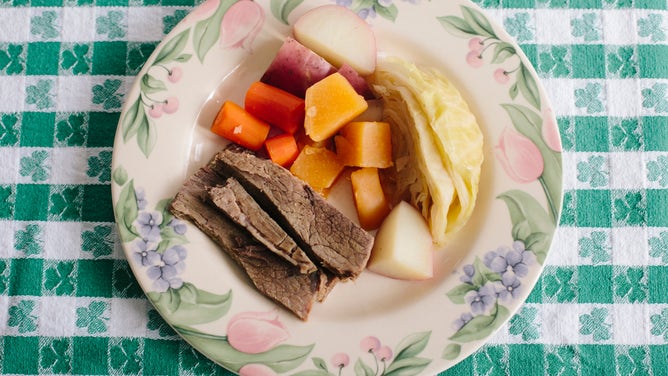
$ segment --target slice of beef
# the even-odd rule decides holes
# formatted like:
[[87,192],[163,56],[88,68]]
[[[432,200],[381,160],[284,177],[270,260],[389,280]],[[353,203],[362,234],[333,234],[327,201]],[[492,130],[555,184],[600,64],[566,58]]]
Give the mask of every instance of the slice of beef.
[[300,273],[298,268],[286,261],[269,250],[242,228],[238,226],[207,201],[207,187],[215,186],[223,182],[220,176],[205,166],[187,180],[170,205],[170,211],[179,218],[191,221],[218,244],[244,271],[255,286],[261,293],[282,305],[302,320],[306,320],[315,300],[321,300],[322,295],[330,288],[327,277],[320,271],[308,274]]
[[373,244],[373,237],[359,226],[353,222],[305,183],[291,174],[288,170],[267,159],[263,159],[238,146],[231,144],[216,155],[210,164],[211,168],[223,176],[236,178],[261,206],[266,211],[291,235],[315,263],[329,270],[336,276],[343,279],[354,279],[364,270]]
[[228,178],[224,184],[209,189],[208,193],[213,204],[231,219],[250,233],[270,250],[292,264],[298,267],[301,273],[313,273],[317,268],[304,252],[295,242],[259,205],[241,185],[235,178]]

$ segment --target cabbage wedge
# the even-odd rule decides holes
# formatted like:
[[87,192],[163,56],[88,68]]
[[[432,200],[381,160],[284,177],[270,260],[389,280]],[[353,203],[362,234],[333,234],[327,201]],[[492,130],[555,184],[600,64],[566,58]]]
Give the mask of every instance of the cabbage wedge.
[[373,92],[384,101],[384,117],[392,126],[392,143],[396,185],[392,194],[393,205],[402,200],[408,201],[420,211],[429,224],[434,243],[439,246],[444,246],[450,238],[464,226],[472,214],[475,205],[483,159],[483,136],[476,119],[458,90],[447,78],[434,69],[422,68],[396,57],[388,57],[378,61],[375,72],[368,79]]

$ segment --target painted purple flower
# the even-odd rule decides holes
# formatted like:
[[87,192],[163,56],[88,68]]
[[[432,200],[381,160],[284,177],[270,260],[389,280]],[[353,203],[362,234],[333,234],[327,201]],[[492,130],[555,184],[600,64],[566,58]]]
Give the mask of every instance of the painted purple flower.
[[184,235],[187,229],[187,228],[186,224],[182,221],[176,218],[172,218],[168,223],[168,226],[170,226],[176,234],[183,235]]
[[179,245],[168,248],[164,253],[160,254],[160,259],[147,269],[147,276],[154,281],[153,287],[156,291],[161,292],[167,291],[168,288],[178,288],[182,286],[183,282],[179,275],[185,268],[185,264],[183,261],[186,257],[187,253],[186,249]]
[[368,19],[372,19],[376,17],[376,13],[374,9],[371,7],[367,8],[364,8],[359,10],[357,13],[359,17],[366,20]]
[[154,265],[160,261],[160,254],[156,252],[155,248],[148,242],[143,239],[139,239],[134,242],[134,247],[136,250],[132,255],[133,260],[137,263],[143,266],[149,266]]
[[475,269],[473,265],[472,264],[468,264],[463,267],[463,275],[460,276],[460,281],[461,281],[465,283],[472,284],[472,279],[475,273]]
[[521,283],[517,276],[512,273],[504,273],[502,277],[501,283],[501,287],[498,291],[498,295],[502,300],[514,299],[518,297],[521,291]]
[[352,0],[336,0],[336,4],[340,6],[346,7],[350,7],[352,4]]
[[453,322],[453,326],[456,331],[460,330],[465,325],[470,321],[471,321],[473,317],[471,313],[469,312],[465,312],[457,319]]
[[489,252],[484,256],[484,264],[497,274],[503,275],[507,273],[511,273],[519,277],[523,277],[527,275],[529,270],[528,266],[536,262],[535,255],[530,251],[526,250],[523,242],[519,241],[515,241],[512,246],[512,249],[505,247],[501,247],[494,251]]
[[157,241],[161,238],[160,231],[160,225],[163,219],[161,213],[156,211],[151,212],[140,212],[136,220],[138,225],[139,230],[139,234],[147,241]]
[[473,314],[480,314],[486,311],[495,303],[497,296],[495,289],[489,284],[485,284],[485,285],[476,290],[468,292],[465,296],[465,301],[471,306],[471,310]]

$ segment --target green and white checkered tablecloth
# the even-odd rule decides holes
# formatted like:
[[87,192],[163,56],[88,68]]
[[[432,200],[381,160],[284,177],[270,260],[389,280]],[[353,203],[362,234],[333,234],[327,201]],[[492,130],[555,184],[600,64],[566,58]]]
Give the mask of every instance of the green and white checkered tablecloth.
[[[110,191],[110,169],[113,139],[123,100],[140,67],[166,33],[198,3],[192,0],[0,0],[0,374],[230,374],[200,355],[176,335],[149,304],[135,280],[124,257],[114,227]],[[519,312],[479,351],[442,375],[668,375],[668,6],[666,0],[482,0],[477,2],[518,41],[537,71],[550,96],[563,138],[565,195],[560,227],[542,277]]]

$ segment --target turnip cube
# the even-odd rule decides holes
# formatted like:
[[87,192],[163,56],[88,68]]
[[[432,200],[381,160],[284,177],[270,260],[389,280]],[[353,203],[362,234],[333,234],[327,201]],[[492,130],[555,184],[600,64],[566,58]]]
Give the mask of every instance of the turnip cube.
[[371,255],[367,267],[371,271],[392,278],[406,280],[423,280],[433,277],[433,242],[428,225],[416,208],[403,201],[396,205],[382,223],[377,233]]
[[354,12],[347,8],[331,4],[317,7],[307,12],[298,19],[294,25],[293,30],[295,38],[301,43],[339,68],[346,63],[363,76],[371,74],[375,70],[377,49],[374,32],[368,24]]

